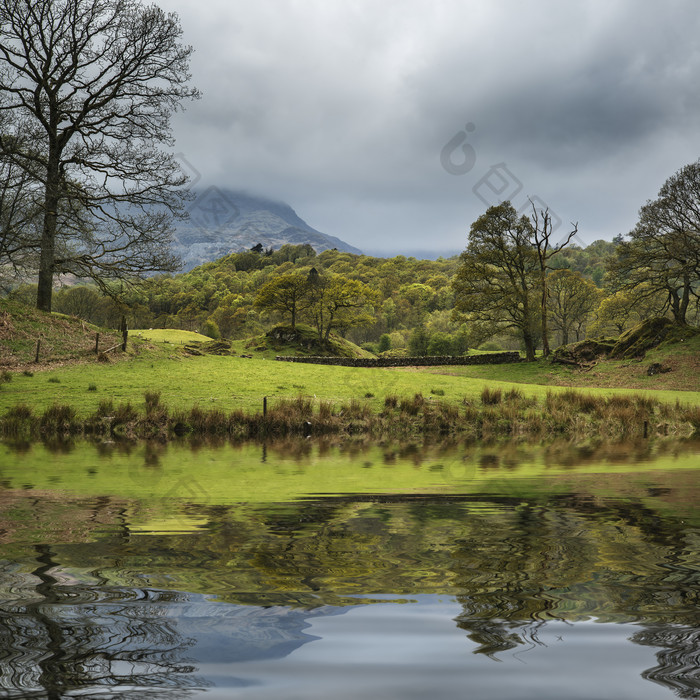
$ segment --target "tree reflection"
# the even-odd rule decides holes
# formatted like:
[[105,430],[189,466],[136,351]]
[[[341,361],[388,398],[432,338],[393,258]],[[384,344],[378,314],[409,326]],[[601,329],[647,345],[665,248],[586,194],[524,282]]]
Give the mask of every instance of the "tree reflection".
[[45,697],[49,700],[57,700],[71,693],[99,689],[107,694],[127,687],[129,698],[186,698],[193,688],[207,686],[206,682],[194,675],[196,668],[184,655],[195,640],[182,638],[173,620],[167,616],[164,604],[177,600],[179,594],[135,589],[93,589],[62,583],[53,574],[58,566],[49,545],[36,545],[38,567],[31,573],[37,579],[32,600],[24,605],[5,605],[0,608],[0,656],[0,687],[9,693],[9,697]]
[[665,686],[674,691],[680,698],[697,698],[700,694],[700,631],[696,628],[680,627],[656,624],[647,626],[632,636],[631,641],[642,645],[662,648],[656,654],[658,663],[656,667],[643,672],[642,677]]

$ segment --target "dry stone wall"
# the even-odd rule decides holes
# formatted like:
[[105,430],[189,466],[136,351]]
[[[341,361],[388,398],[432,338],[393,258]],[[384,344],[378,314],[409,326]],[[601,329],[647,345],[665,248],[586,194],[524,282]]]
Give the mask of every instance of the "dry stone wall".
[[514,363],[520,362],[521,358],[518,352],[500,352],[469,356],[445,356],[373,358],[347,358],[324,356],[278,356],[274,359],[280,361],[356,367],[387,367],[465,365],[495,364]]

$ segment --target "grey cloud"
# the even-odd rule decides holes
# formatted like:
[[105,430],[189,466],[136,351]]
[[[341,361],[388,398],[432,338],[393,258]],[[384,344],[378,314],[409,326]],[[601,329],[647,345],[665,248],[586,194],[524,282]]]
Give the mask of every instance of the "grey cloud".
[[[211,0],[194,6],[184,0],[161,0],[162,7],[179,11],[186,39],[198,49],[192,70],[205,97],[174,121],[178,147],[212,184],[241,187],[286,200],[313,226],[363,249],[394,250],[462,248],[469,225],[485,207],[470,190],[491,165],[506,161],[532,194],[538,194],[566,219],[580,220],[582,239],[608,238],[633,226],[638,209],[677,168],[698,158],[700,50],[696,49],[700,18],[695,0],[643,5],[629,0],[565,3],[542,0],[527,3],[408,0],[387,3],[260,0],[254,2]],[[468,136],[478,155],[473,170],[462,176],[449,175],[440,165],[440,149],[469,121],[477,126]]]

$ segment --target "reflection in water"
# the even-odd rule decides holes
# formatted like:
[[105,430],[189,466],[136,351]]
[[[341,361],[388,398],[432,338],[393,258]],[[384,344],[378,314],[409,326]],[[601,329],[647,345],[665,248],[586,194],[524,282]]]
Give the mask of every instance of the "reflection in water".
[[[532,457],[530,447],[474,447],[459,452],[459,464],[484,478],[469,484],[471,491],[430,492],[430,484],[444,485],[449,462],[439,451],[426,457],[413,447],[354,451],[351,459],[324,445],[323,454],[334,471],[325,496],[308,494],[319,482],[308,479],[305,460],[316,459],[308,444],[285,463],[273,446],[251,450],[251,468],[242,463],[231,469],[231,452],[224,453],[225,471],[215,461],[216,453],[200,448],[196,487],[178,488],[187,474],[172,463],[168,446],[152,445],[125,453],[116,448],[77,466],[81,496],[50,485],[75,481],[68,470],[35,467],[30,476],[0,464],[0,697],[186,697],[219,687],[249,689],[293,668],[259,665],[297,659],[325,658],[315,629],[356,629],[357,619],[370,620],[376,601],[448,597],[453,610],[444,622],[454,634],[449,641],[485,665],[490,691],[473,697],[504,698],[505,679],[517,678],[524,654],[581,667],[587,644],[598,643],[589,626],[609,630],[621,624],[629,630],[627,646],[654,651],[657,663],[637,676],[653,698],[658,690],[684,698],[700,697],[699,666],[700,521],[694,507],[697,471],[652,469],[642,476],[616,472],[575,473],[570,458],[554,458],[552,448],[544,457],[553,477],[519,478],[517,465]],[[110,495],[117,457],[124,460],[124,484],[151,488],[151,495]],[[252,501],[261,488],[279,488],[279,483],[304,484],[308,495],[282,502],[277,489],[267,501]],[[370,633],[398,651],[433,641],[402,637],[377,624]],[[446,675],[454,698],[469,679],[470,666],[456,662]],[[359,493],[375,475],[379,461],[387,487],[383,493]],[[395,625],[415,614],[415,605],[393,605]],[[570,651],[556,643],[564,626],[579,640]],[[537,697],[565,697],[559,685]],[[609,697],[603,679],[596,697]],[[503,662],[509,674],[500,675],[494,662]]]
[[54,572],[56,564],[49,546],[38,545],[36,549],[38,566],[31,574],[38,581],[33,588],[33,600],[25,604],[3,605],[0,610],[0,687],[10,693],[34,694],[51,699],[65,697],[67,693],[106,690],[113,692],[129,688],[129,697],[152,697],[156,694],[170,698],[186,697],[188,687],[206,687],[207,682],[194,674],[195,668],[186,657],[187,650],[195,641],[179,634],[174,620],[167,613],[169,607],[181,600],[179,593],[141,589],[121,590],[64,586]]
[[700,629],[680,626],[658,625],[647,626],[630,639],[637,644],[661,648],[657,654],[658,666],[643,672],[643,677],[672,689],[680,698],[695,698],[700,696]]

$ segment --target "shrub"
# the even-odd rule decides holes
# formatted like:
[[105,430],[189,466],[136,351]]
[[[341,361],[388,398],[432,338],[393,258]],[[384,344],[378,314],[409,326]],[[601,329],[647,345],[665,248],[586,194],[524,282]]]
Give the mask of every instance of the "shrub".
[[5,383],[9,383],[12,379],[12,373],[6,370],[4,370],[0,375],[0,382]]
[[71,406],[63,404],[54,404],[45,411],[40,420],[41,427],[46,432],[62,432],[71,431],[75,426],[75,409]]
[[104,399],[99,402],[96,414],[97,417],[100,418],[112,415],[114,412],[113,400],[109,399]]
[[207,319],[202,327],[201,334],[213,339],[214,340],[219,340],[221,337],[220,330],[216,322],[212,319]]
[[377,347],[377,352],[384,352],[392,348],[391,338],[387,333],[381,335]]
[[425,402],[425,398],[420,394],[415,394],[412,399],[403,399],[400,401],[399,408],[401,412],[413,416],[418,415]]
[[481,393],[481,402],[485,405],[496,405],[501,403],[502,397],[502,391],[499,389],[492,390],[488,387],[484,387]]
[[505,401],[512,402],[518,402],[522,400],[523,396],[521,391],[515,387],[513,387],[507,391],[503,397]]
[[449,333],[441,332],[436,332],[431,335],[427,348],[427,354],[431,356],[444,356],[452,354],[453,346],[453,337]]
[[33,414],[33,409],[29,405],[25,404],[17,404],[12,408],[8,410],[5,417],[8,418],[12,418],[20,420],[27,420],[31,418]]
[[119,404],[113,412],[113,423],[116,425],[134,422],[138,418],[138,414],[129,401],[124,404]]
[[148,413],[153,411],[160,406],[160,392],[153,392],[145,392],[144,396],[145,402],[146,412]]

